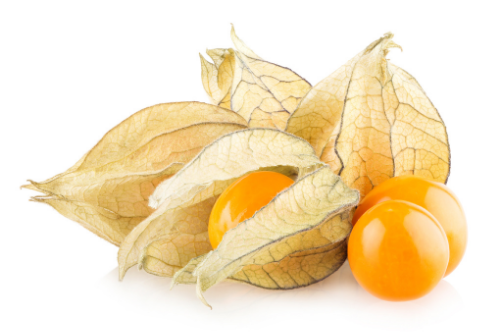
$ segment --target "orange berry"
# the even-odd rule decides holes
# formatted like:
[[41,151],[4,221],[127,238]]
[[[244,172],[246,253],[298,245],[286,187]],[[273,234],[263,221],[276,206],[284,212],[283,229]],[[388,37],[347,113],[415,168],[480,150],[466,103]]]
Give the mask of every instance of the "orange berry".
[[233,228],[239,223],[253,216],[255,212],[266,205],[279,193],[293,184],[293,180],[279,173],[263,171],[252,173],[242,177],[227,187],[217,200],[212,210],[209,221],[208,230],[210,243],[214,249],[218,246],[224,235],[227,231]]
[[450,255],[450,259],[445,276],[449,275],[458,265],[464,256],[467,242],[467,226],[464,212],[460,203],[457,198],[448,187],[443,184],[416,176],[407,175],[391,178],[376,187],[366,195],[359,205],[354,215],[353,222],[354,226],[360,217],[369,209],[378,203],[389,200],[404,200],[415,204],[422,207],[428,211],[436,218],[443,228],[447,236],[449,245]]
[[354,276],[360,285],[373,295],[382,299],[393,301],[403,301],[416,299],[429,293],[438,283],[445,274],[449,258],[449,249],[447,239],[444,231],[437,220],[427,211],[421,207],[409,202],[397,200],[389,200],[376,205],[363,214],[354,227],[350,236],[348,247],[348,259]]

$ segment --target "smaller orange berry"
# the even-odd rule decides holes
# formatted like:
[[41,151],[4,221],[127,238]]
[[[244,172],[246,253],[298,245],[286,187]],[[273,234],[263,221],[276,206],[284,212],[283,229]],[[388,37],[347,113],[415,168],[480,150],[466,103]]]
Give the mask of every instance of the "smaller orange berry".
[[212,210],[209,221],[208,229],[209,239],[213,249],[217,248],[225,233],[229,230],[235,227],[241,222],[253,216],[255,212],[265,206],[279,193],[293,184],[293,180],[279,173],[273,172],[263,171],[251,173],[238,179],[227,188],[224,191],[217,200]]

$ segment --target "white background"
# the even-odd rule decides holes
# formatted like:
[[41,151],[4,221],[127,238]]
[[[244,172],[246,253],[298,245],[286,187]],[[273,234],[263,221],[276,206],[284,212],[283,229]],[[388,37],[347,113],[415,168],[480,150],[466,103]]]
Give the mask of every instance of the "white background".
[[[500,86],[499,11],[494,2],[469,1],[430,2],[276,1],[158,1],[114,1],[2,1],[0,7],[0,133],[1,137],[0,306],[0,332],[163,332],[196,331],[363,332],[499,332],[499,200]],[[357,285],[347,264],[328,279],[311,287],[290,291],[268,291],[245,285],[225,282],[206,292],[206,298],[215,308],[211,311],[196,299],[194,286],[179,286],[169,291],[170,279],[161,279],[132,268],[122,283],[118,282],[116,255],[118,249],[46,206],[27,201],[32,193],[18,189],[28,179],[41,181],[67,169],[98,141],[103,134],[137,110],[162,102],[208,100],[201,83],[198,53],[210,48],[231,47],[230,23],[234,23],[239,36],[264,59],[292,68],[314,85],[389,30],[405,51],[392,50],[388,58],[417,78],[446,121],[452,150],[452,170],[448,185],[461,198],[469,223],[469,245],[461,265],[429,295],[417,301],[402,303],[385,302],[372,297]]]

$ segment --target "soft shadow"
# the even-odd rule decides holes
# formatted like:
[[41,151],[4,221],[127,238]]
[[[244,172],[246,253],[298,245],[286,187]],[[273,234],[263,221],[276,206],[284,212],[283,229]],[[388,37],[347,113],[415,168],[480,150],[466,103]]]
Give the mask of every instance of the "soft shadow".
[[348,263],[345,263],[336,273],[324,280],[309,287],[283,291],[266,290],[249,285],[232,281],[225,281],[207,291],[205,297],[215,310],[210,311],[196,298],[194,285],[179,285],[170,290],[171,279],[154,276],[133,268],[129,270],[123,281],[119,282],[117,268],[107,274],[96,286],[100,294],[106,294],[118,302],[125,302],[147,313],[163,313],[177,311],[185,311],[202,316],[210,315],[213,320],[218,317],[233,321],[243,320],[249,313],[271,319],[277,309],[282,309],[291,316],[302,316],[306,313],[322,316],[341,316],[346,320],[352,320],[355,325],[394,331],[406,331],[409,327],[416,328],[444,320],[462,307],[461,297],[451,284],[444,280],[428,295],[418,300],[406,302],[389,302],[380,300],[372,296],[359,286],[353,276]]

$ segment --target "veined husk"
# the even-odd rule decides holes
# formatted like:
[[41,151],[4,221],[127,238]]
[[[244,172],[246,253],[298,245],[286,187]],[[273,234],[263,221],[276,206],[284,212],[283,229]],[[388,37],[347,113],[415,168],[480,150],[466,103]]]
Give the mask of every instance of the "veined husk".
[[393,34],[389,33],[374,42],[339,69],[312,88],[289,119],[286,130],[307,140],[314,148],[321,160],[330,165],[335,173],[340,174],[345,183],[351,187],[359,190],[363,197],[374,187],[389,178],[401,175],[413,174],[444,183],[448,179],[450,168],[450,150],[445,126],[436,109],[415,79],[405,71],[385,59],[390,48],[401,47],[392,41]]
[[256,54],[238,38],[232,27],[231,36],[236,49],[215,49],[207,50],[207,54],[212,58],[213,63],[208,62],[201,55],[202,81],[205,89],[214,104],[231,109],[238,113],[248,121],[249,127],[260,127],[284,129],[286,122],[290,115],[295,109],[305,94],[310,90],[311,86],[308,82],[290,69],[265,61]]
[[212,105],[198,102],[182,102],[156,105],[139,111],[108,132],[97,145],[70,169],[43,182],[33,182],[23,187],[42,192],[46,196],[35,196],[32,200],[50,205],[63,215],[79,223],[99,236],[114,244],[119,245],[127,234],[138,224],[154,211],[148,204],[149,197],[159,183],[171,177],[203,149],[207,145],[221,136],[247,127],[244,119],[232,111]]
[[[177,174],[160,184],[150,198],[150,204],[157,209],[152,215],[137,226],[126,238],[120,248],[118,257],[121,279],[129,267],[137,264],[151,273],[163,276],[171,276],[176,272],[176,283],[191,283],[197,281],[200,299],[204,300],[200,292],[228,277],[262,287],[274,289],[288,289],[307,285],[318,281],[333,273],[346,259],[346,239],[351,229],[350,221],[352,210],[359,200],[359,193],[346,186],[341,179],[319,160],[313,149],[306,141],[287,133],[271,129],[249,129],[228,134],[209,145]],[[236,179],[248,173],[259,170],[272,170],[290,175],[296,174],[298,179],[290,188],[278,194],[276,198],[252,217],[226,233],[218,248],[206,254],[210,248],[207,231],[208,217],[217,197]]]

